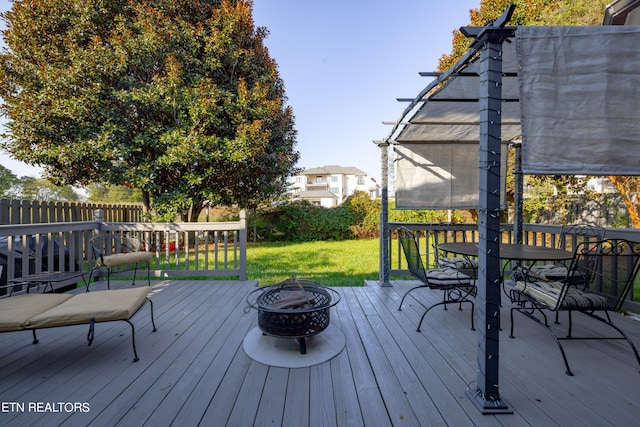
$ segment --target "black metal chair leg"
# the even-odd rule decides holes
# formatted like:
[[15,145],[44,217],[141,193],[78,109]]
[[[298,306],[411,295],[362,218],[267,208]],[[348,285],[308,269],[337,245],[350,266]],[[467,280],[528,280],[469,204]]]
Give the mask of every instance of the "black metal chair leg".
[[403,303],[405,299],[409,294],[411,292],[417,289],[424,288],[429,288],[428,286],[424,285],[421,285],[413,287],[404,294],[398,309],[398,311],[401,311],[401,308]]
[[136,348],[135,337],[135,328],[133,324],[128,320],[124,320],[131,326],[132,332],[132,342],[134,354],[134,357],[133,362],[137,362],[140,360],[139,359]]
[[574,375],[571,370],[564,350],[558,338],[548,326],[547,323],[547,318],[545,314],[540,311],[540,312],[544,318],[544,323],[536,317],[531,313],[526,312],[524,308],[513,307],[511,310],[511,332],[509,336],[511,339],[515,338],[513,334],[513,327],[514,323],[513,318],[513,310],[517,311],[529,318],[533,320],[538,324],[544,328],[553,338],[557,345],[561,353],[566,369],[566,374],[570,376]]
[[154,319],[153,301],[149,299],[147,299],[150,305],[151,315],[151,319],[153,328],[153,332],[156,332],[157,330]]

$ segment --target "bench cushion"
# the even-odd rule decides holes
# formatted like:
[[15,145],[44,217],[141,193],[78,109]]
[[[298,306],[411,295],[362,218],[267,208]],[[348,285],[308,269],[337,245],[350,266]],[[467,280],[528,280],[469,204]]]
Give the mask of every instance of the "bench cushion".
[[120,320],[128,320],[144,303],[146,298],[151,291],[150,287],[145,286],[136,288],[88,292],[76,295],[72,298],[49,310],[32,318],[28,324],[28,328],[51,327],[89,323],[92,318],[97,322]]
[[0,299],[0,332],[4,332],[22,330],[31,318],[61,304],[73,297],[69,294],[29,294],[16,295],[9,298]]
[[146,262],[151,260],[153,255],[152,252],[144,251],[139,251],[141,252],[119,253],[110,255],[106,255],[101,257],[96,260],[96,265],[99,266],[111,267],[142,262]]

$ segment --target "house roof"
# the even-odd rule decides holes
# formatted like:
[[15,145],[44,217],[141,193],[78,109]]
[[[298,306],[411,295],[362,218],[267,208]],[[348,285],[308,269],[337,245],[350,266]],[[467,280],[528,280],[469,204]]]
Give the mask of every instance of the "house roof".
[[334,174],[357,175],[367,175],[365,172],[355,167],[344,167],[337,165],[328,165],[326,166],[312,168],[304,170],[301,174],[306,175],[319,175]]
[[315,198],[313,199],[326,198],[338,198],[335,194],[329,191],[325,190],[313,190],[309,191],[301,191],[293,194],[293,196],[298,198],[305,199],[310,199]]

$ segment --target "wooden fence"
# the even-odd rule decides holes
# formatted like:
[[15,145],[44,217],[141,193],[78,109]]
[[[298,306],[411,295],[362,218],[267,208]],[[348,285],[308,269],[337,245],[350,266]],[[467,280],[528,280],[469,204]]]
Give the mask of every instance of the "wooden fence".
[[79,203],[71,202],[54,202],[19,200],[0,199],[0,225],[20,224],[24,225],[31,224],[54,223],[89,221],[96,220],[95,211],[100,210],[103,214],[101,221],[112,222],[142,222],[143,212],[142,205],[136,204]]

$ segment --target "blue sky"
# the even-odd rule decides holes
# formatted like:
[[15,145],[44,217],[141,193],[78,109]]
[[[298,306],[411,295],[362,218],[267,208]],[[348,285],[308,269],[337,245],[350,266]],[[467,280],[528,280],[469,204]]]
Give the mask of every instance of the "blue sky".
[[[383,139],[392,129],[382,121],[393,121],[399,118],[406,105],[395,99],[413,97],[430,82],[430,78],[417,75],[421,71],[434,71],[441,55],[451,51],[452,31],[469,23],[469,9],[479,8],[480,0],[433,1],[427,0],[254,0],[254,19],[256,26],[268,27],[270,34],[265,43],[279,67],[280,75],[284,82],[289,105],[293,107],[298,135],[298,150],[302,154],[298,166],[306,168],[335,164],[358,167],[380,181],[380,150],[372,141]],[[12,160],[6,153],[0,153],[0,162],[19,176],[38,176],[39,170]],[[9,10],[9,0],[0,0],[0,11]]]

